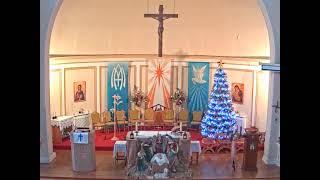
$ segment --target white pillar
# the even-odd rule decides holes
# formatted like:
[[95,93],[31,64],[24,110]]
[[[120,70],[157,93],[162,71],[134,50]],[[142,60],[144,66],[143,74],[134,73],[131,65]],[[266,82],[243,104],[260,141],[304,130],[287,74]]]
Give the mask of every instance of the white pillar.
[[140,86],[140,79],[143,77],[140,77],[141,72],[140,74],[141,69],[141,67],[140,69],[141,64],[137,64],[136,67],[137,68],[136,71],[137,69],[136,74],[136,84],[134,85],[138,86],[143,92],[143,88],[141,87]]
[[177,74],[178,78],[178,88],[181,89],[182,89],[182,83],[183,77],[181,76],[182,74],[182,66],[179,62],[178,66],[178,70]]
[[61,69],[61,83],[62,81],[61,90],[61,97],[62,95],[61,108],[62,110],[61,115],[66,115],[65,106],[66,106],[65,101],[65,70],[63,66]]
[[256,98],[257,84],[256,86],[257,82],[256,84],[257,78],[257,73],[255,69],[253,72],[253,91],[252,102],[251,117],[251,125],[253,128],[256,124],[256,120],[255,118],[256,112]]
[[272,64],[280,64],[280,0],[258,0],[258,2],[260,6],[261,11],[264,17],[268,31],[269,40],[270,44],[270,59]]
[[278,144],[277,146],[278,139],[280,135],[280,109],[278,109],[278,112],[275,112],[275,108],[271,106],[278,104],[277,103],[277,101],[280,101],[280,73],[278,72],[271,72],[270,74],[269,89],[268,112],[267,119],[267,123],[265,139],[263,161],[267,164],[276,164],[280,165],[280,161],[278,158],[280,151]]
[[96,105],[97,109],[96,110],[99,114],[101,110],[100,103],[101,99],[100,92],[101,91],[100,84],[100,66],[96,66],[97,71],[95,72],[97,72],[96,77],[97,77],[96,80],[97,81],[96,84],[97,84],[96,91],[97,94],[96,99],[97,97],[96,101]]

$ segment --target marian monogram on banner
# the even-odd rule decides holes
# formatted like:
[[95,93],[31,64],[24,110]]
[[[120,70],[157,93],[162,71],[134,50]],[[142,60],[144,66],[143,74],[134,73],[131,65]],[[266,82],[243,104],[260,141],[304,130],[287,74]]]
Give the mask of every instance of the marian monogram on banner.
[[127,112],[128,108],[128,63],[126,62],[121,62],[117,63],[109,63],[108,65],[107,80],[108,78],[107,89],[106,101],[108,105],[106,109],[110,110],[110,109],[114,108],[113,100],[112,96],[116,94],[120,96],[123,103],[117,105],[117,110],[123,110]]
[[119,63],[117,66],[113,68],[111,76],[111,87],[115,89],[116,91],[117,89],[121,90],[121,89],[126,87],[126,74],[122,66],[121,67]]

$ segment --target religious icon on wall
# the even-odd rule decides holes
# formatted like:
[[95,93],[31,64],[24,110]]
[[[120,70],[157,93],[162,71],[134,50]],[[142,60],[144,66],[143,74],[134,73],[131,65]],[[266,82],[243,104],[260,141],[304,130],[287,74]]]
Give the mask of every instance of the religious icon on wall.
[[86,101],[86,81],[80,81],[78,82],[74,82],[74,102],[79,102]]
[[244,87],[244,84],[240,83],[232,83],[232,102],[235,103],[239,104],[243,104]]

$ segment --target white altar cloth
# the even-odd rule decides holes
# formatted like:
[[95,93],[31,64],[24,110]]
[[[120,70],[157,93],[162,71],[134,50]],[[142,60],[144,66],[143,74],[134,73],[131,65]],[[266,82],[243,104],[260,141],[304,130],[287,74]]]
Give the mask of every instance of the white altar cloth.
[[174,138],[181,138],[183,137],[179,134],[173,133],[170,131],[139,131],[137,137],[135,132],[134,131],[134,136],[137,138],[147,138],[155,136],[157,136],[158,132],[160,135],[164,135],[168,134],[170,136]]
[[92,129],[92,125],[91,121],[90,114],[76,114],[78,115],[74,115],[73,123],[74,127],[84,127]]
[[240,133],[240,129],[241,129],[240,127],[242,127],[242,132],[243,135],[245,133],[246,123],[246,116],[237,116],[236,119],[238,132]]
[[51,119],[51,125],[54,126],[58,126],[60,129],[60,131],[63,131],[63,129],[67,128],[73,125],[73,116],[61,116],[59,117],[55,118],[57,119]]
[[114,145],[113,154],[113,158],[117,157],[116,156],[116,153],[121,152],[123,152],[125,155],[126,157],[126,153],[127,151],[126,146],[127,142],[125,141],[116,141],[116,143]]
[[195,152],[199,153],[200,155],[201,151],[201,148],[200,141],[191,141],[191,145],[190,148],[191,148],[190,152],[190,156],[192,156],[192,153]]

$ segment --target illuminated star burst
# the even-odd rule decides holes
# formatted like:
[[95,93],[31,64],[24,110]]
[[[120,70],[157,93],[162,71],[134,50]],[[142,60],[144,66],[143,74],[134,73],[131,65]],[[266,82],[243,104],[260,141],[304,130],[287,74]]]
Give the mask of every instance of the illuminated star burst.
[[148,83],[148,99],[149,97],[148,107],[158,104],[164,105],[165,107],[169,107],[170,105],[170,99],[169,101],[170,95],[170,85],[171,77],[170,79],[171,73],[171,64],[170,60],[158,59],[149,62],[149,69],[148,78],[149,76]]

